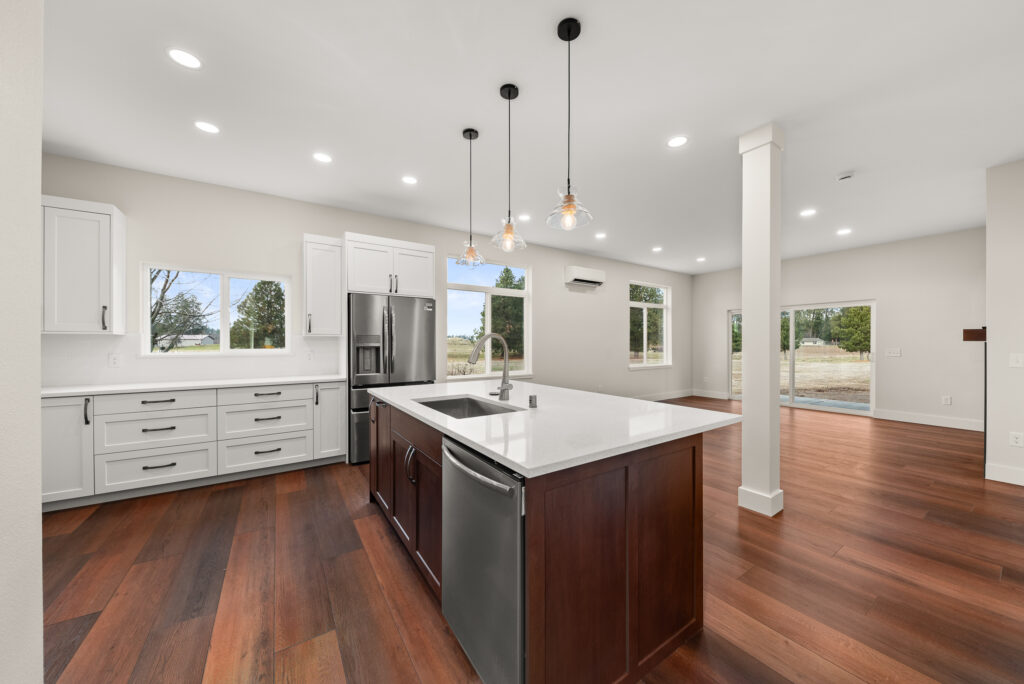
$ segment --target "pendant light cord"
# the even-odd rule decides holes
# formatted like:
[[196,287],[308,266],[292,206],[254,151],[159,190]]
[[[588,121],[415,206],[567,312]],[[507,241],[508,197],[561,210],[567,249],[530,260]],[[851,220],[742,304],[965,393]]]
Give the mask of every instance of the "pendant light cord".
[[472,168],[472,137],[469,140],[469,243],[472,248],[473,244],[472,213],[472,195],[473,197],[472,188],[473,179]]
[[572,194],[571,185],[571,40],[567,42],[567,145],[567,182],[566,186],[567,194]]
[[511,97],[508,101],[508,164],[507,185],[508,221],[511,222],[511,201],[510,197],[511,179]]

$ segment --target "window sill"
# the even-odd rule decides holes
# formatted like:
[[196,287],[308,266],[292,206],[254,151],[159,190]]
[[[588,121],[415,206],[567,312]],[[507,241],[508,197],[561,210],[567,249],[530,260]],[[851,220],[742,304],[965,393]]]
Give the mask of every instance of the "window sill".
[[209,352],[183,352],[161,353],[144,352],[139,354],[137,358],[146,359],[189,358],[205,358],[220,359],[246,357],[250,358],[257,357],[270,357],[295,356],[294,352],[287,349],[277,349],[275,350],[240,350]]
[[660,364],[654,364],[636,365],[632,364],[628,365],[628,371],[642,371],[669,368],[673,367],[671,363],[662,363]]
[[[498,373],[469,375],[449,376],[445,378],[445,382],[459,382],[477,380],[501,379],[502,375],[499,371]],[[532,379],[532,372],[528,371],[514,371],[510,373],[510,379]]]

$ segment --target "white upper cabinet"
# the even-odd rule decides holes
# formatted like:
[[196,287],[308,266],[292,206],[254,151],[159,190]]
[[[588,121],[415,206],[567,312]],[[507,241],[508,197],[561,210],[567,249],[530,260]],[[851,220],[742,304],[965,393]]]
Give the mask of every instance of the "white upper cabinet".
[[44,263],[43,304],[43,332],[69,333],[125,334],[125,231],[123,215],[111,205],[49,197],[43,197],[43,241]]
[[304,239],[304,254],[305,316],[303,320],[304,334],[315,336],[340,336],[342,332],[342,240],[334,238],[306,235]]
[[348,291],[402,295],[413,297],[435,297],[435,279],[434,268],[435,254],[432,246],[364,235],[347,234],[347,255]]

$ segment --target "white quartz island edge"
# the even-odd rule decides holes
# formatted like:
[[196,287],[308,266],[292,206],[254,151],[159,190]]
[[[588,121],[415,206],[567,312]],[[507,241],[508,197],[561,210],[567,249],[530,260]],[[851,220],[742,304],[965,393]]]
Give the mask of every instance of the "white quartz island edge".
[[[535,477],[741,422],[739,415],[524,382],[515,381],[508,403],[488,395],[498,387],[497,379],[479,381],[373,388],[368,389],[371,395],[516,472],[526,477]],[[469,396],[523,410],[495,415],[457,419],[423,405],[416,400],[460,397]],[[528,395],[538,395],[538,408],[528,408]]]

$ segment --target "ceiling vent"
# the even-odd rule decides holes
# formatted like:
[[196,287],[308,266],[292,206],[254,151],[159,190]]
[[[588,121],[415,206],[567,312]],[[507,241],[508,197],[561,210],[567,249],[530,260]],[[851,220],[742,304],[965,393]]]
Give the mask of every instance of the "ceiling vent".
[[604,284],[606,276],[605,272],[600,270],[575,266],[565,266],[565,281],[567,285],[573,285],[591,287],[598,287]]

